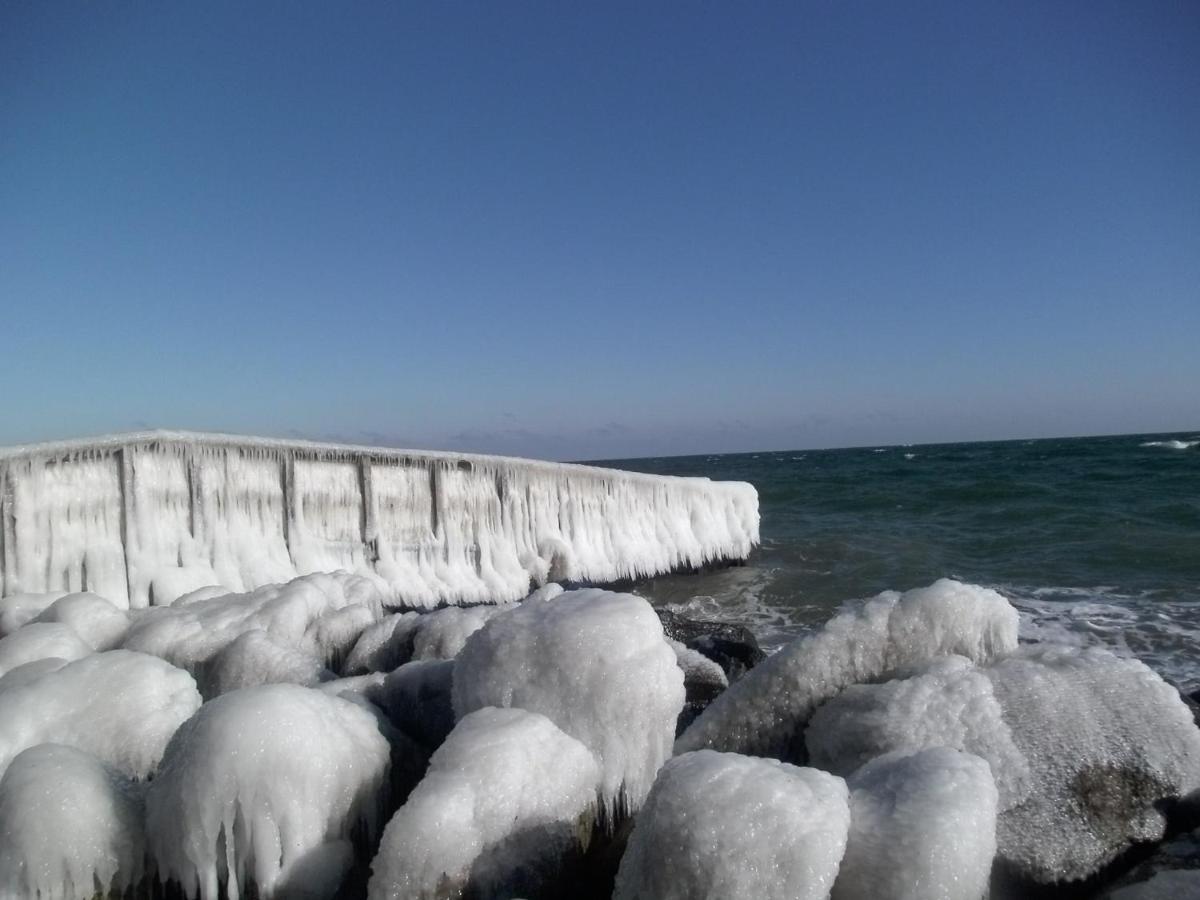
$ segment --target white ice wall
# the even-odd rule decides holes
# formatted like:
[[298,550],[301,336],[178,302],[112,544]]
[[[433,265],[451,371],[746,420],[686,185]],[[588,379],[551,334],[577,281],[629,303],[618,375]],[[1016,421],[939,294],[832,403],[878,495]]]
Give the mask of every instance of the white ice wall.
[[189,433],[153,432],[0,450],[0,595],[61,590],[91,590],[134,607],[166,603],[195,588],[215,583],[239,591],[317,571],[346,570],[376,578],[407,605],[513,600],[548,578],[602,582],[745,558],[759,539],[757,495],[751,484],[646,475],[577,465],[462,454],[406,451]]

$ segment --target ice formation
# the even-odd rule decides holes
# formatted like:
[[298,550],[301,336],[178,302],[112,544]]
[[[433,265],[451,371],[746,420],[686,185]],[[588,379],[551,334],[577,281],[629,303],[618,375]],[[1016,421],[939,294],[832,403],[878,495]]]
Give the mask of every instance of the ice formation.
[[432,758],[424,779],[388,824],[372,867],[368,900],[415,900],[419,898],[471,896],[519,896],[522,891],[534,891],[553,875],[562,858],[587,840],[595,808],[600,772],[592,753],[542,715],[519,709],[484,708],[464,716]]
[[415,612],[389,614],[362,632],[344,662],[341,671],[348,676],[381,671],[390,671],[412,659],[414,632],[422,615]]
[[452,660],[418,660],[403,665],[387,675],[382,684],[366,695],[378,705],[398,729],[430,751],[438,747],[454,727],[455,717],[452,699],[452,687],[455,664]]
[[100,651],[112,649],[120,645],[129,626],[129,615],[100,596],[91,593],[81,592],[66,595],[54,601],[34,618],[33,622],[56,622],[70,626],[78,636],[95,649]]
[[893,754],[873,760],[849,778],[851,822],[848,842],[831,900],[978,900],[986,896],[996,844],[997,793],[988,763],[974,756],[945,748],[932,748],[909,755]]
[[[171,607],[157,608],[141,613],[131,625],[123,646],[155,655],[196,673],[200,665],[245,633],[256,630],[266,631],[278,644],[312,653],[329,666],[344,652],[347,642],[342,611],[354,606],[364,607],[373,619],[382,615],[381,598],[374,584],[360,576],[337,573],[302,576],[284,584],[267,585],[247,594],[232,594]],[[363,614],[355,612],[351,630],[357,629],[367,620]],[[338,627],[322,630],[324,617],[335,617]]]
[[846,782],[834,775],[770,760],[704,750],[675,757],[664,766],[637,819],[617,876],[613,900],[689,900],[696,897],[753,898],[760,900],[824,900],[829,897],[846,846],[850,819]]
[[1032,786],[1025,801],[1001,813],[998,829],[999,854],[1009,865],[1038,882],[1058,882],[1086,877],[1136,841],[1159,840],[1164,832],[1164,803],[1200,790],[1200,731],[1176,690],[1139,661],[1120,659],[1105,650],[1031,646],[983,670],[991,682],[1016,746],[1028,761]]
[[1002,809],[1023,800],[1029,791],[1029,772],[1024,756],[1016,747],[988,677],[963,656],[951,656],[937,660],[907,677],[880,684],[851,686],[815,711],[805,734],[810,764],[846,777],[867,762],[889,753],[910,753],[928,748],[945,747],[966,751],[988,762],[999,790]]
[[162,881],[176,881],[188,897],[206,900],[247,895],[262,897],[332,897],[354,858],[353,838],[376,834],[386,797],[390,748],[373,715],[354,703],[297,685],[278,684],[242,689],[208,702],[176,733],[146,794],[148,848]]
[[676,720],[684,704],[683,676],[656,614],[646,600],[632,595],[591,589],[566,592],[547,602],[523,604],[493,618],[470,638],[454,664],[453,705],[458,718],[487,706],[518,707],[542,714],[593,751],[602,766],[604,804],[609,811],[639,806],[661,765],[670,755]]
[[0,780],[0,897],[48,900],[72,900],[100,895],[117,897],[141,879],[144,860],[144,832],[141,788],[91,755],[69,746],[44,742],[17,755]]
[[745,557],[758,540],[757,494],[751,485],[662,476],[507,458],[152,431],[95,440],[0,449],[0,594],[89,590],[132,608],[168,604],[179,596],[215,583],[238,593],[312,572],[343,570],[369,577],[406,604],[483,603],[518,599],[549,578],[605,582]]
[[470,635],[481,628],[494,615],[512,608],[511,603],[497,606],[480,606],[464,608],[447,608],[420,616],[413,635],[413,659],[452,659],[461,651]]
[[0,599],[0,638],[12,633],[35,618],[55,601],[66,595],[66,592],[56,591],[57,592],[14,594]]
[[982,664],[1011,651],[1017,646],[1018,613],[995,591],[943,578],[930,586],[898,594],[890,591],[836,616],[819,632],[793,641],[731,685],[683,732],[675,747],[677,754],[706,747],[787,760],[804,761],[803,728],[816,708],[851,684],[877,681],[893,670],[912,667],[942,655],[959,654]]
[[243,634],[201,665],[197,680],[203,696],[212,698],[240,688],[273,683],[291,683],[303,685],[312,685],[333,679],[334,675],[313,655],[280,643],[263,630],[253,630]]
[[178,727],[200,706],[201,699],[191,675],[159,659],[139,653],[117,650],[94,654],[0,692],[0,773],[26,748],[45,742],[62,743],[90,753],[128,777],[143,780],[155,770],[168,742]]
[[0,676],[24,664],[46,658],[79,659],[94,652],[94,648],[86,642],[69,626],[56,622],[34,623],[24,626],[0,640]]

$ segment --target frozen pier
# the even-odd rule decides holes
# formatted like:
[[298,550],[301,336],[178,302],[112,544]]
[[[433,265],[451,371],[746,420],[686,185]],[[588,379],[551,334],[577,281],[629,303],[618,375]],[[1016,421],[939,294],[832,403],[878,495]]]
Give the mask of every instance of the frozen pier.
[[0,449],[0,596],[34,592],[90,590],[134,608],[165,603],[208,584],[239,591],[317,571],[347,570],[376,580],[407,606],[516,600],[547,579],[604,582],[745,558],[759,539],[758,495],[751,484],[639,474],[588,466],[468,454],[417,451],[177,432],[149,432]]

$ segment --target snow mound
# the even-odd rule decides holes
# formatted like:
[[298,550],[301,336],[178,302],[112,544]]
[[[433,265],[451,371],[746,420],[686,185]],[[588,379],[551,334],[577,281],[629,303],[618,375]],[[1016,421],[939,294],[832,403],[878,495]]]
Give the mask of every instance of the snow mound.
[[69,746],[45,742],[17,754],[0,781],[0,849],[0,896],[66,900],[98,894],[118,896],[141,879],[144,860],[144,836],[142,799],[139,787],[93,756]]
[[96,650],[101,651],[113,649],[120,645],[129,626],[129,616],[127,612],[116,607],[104,598],[92,593],[85,592],[69,594],[58,599],[39,614],[33,622],[57,622],[71,627],[77,635]]
[[[339,616],[335,625],[324,631],[318,624],[323,617],[356,605],[365,606],[375,619],[382,615],[382,601],[377,587],[365,578],[345,573],[317,574],[299,577],[284,584],[268,585],[246,594],[231,594],[169,607],[158,607],[143,611],[132,624],[124,642],[126,648],[152,654],[195,673],[205,661],[246,632],[260,630],[268,632],[279,644],[319,654],[328,666],[346,642],[345,628],[351,623]],[[361,613],[353,613],[352,628],[361,623]]]
[[149,849],[162,881],[176,881],[188,897],[215,900],[223,890],[233,900],[244,895],[262,897],[333,896],[353,858],[353,838],[375,834],[386,794],[391,750],[373,715],[355,704],[301,686],[278,684],[242,689],[208,702],[175,734],[146,796],[146,818]]
[[894,670],[914,667],[942,655],[958,654],[983,664],[1017,648],[1018,613],[998,592],[942,578],[931,586],[898,594],[889,591],[837,615],[817,633],[795,640],[729,686],[678,739],[674,750],[681,753],[706,747],[780,759],[804,760],[803,729],[816,708],[852,684],[877,681]]
[[946,748],[931,748],[911,755],[893,754],[870,762],[849,778],[851,821],[849,838],[832,896],[833,900],[979,900],[986,895],[996,844],[997,791],[988,764],[977,757]]
[[407,662],[412,658],[414,634],[421,615],[415,612],[395,613],[385,617],[362,632],[347,657],[341,669],[343,675],[358,675],[373,672],[388,672]]
[[454,664],[453,705],[457,718],[487,706],[518,707],[542,714],[593,752],[601,764],[603,801],[608,812],[638,808],[661,765],[670,755],[676,720],[684,704],[683,676],[657,616],[647,601],[633,595],[589,589],[568,592],[546,602],[522,604],[489,620],[484,627],[471,636]]
[[1177,691],[1141,662],[1119,658],[1100,648],[1079,649],[1039,645],[1025,648],[984,671],[992,685],[1015,744],[1028,762],[1032,786],[1025,800],[1001,814],[998,830],[999,857],[1026,877],[1044,883],[1082,879],[1116,857],[1133,842],[1161,839],[1166,827],[1162,807],[1200,788],[1200,732]]
[[846,783],[836,776],[771,760],[705,750],[676,757],[665,765],[638,816],[618,873],[613,900],[685,900],[696,897],[755,898],[762,900],[823,900],[829,896],[846,846],[850,817]]
[[515,896],[514,891],[534,891],[555,873],[561,859],[585,842],[594,812],[600,769],[591,753],[578,741],[565,734],[544,716],[519,709],[485,708],[464,716],[430,761],[428,773],[386,827],[368,889],[369,900],[401,900],[407,898],[473,896]]
[[69,625],[53,622],[35,622],[26,625],[0,640],[0,676],[24,664],[47,658],[60,658],[70,660],[80,659],[93,653],[95,649],[81,638]]
[[875,758],[891,753],[909,753],[940,746],[965,751],[987,761],[994,776],[1004,809],[1025,798],[1029,789],[1029,772],[1024,756],[1016,747],[993,692],[991,681],[965,657],[951,656],[934,661],[910,678],[872,685],[853,685],[815,711],[805,734],[810,764],[845,777]]
[[90,753],[128,777],[142,779],[153,773],[174,731],[200,706],[201,699],[191,675],[157,658],[129,651],[119,650],[91,655],[0,692],[0,774],[18,753],[27,748],[45,742],[62,743]]
[[326,669],[315,656],[281,644],[264,631],[254,630],[243,634],[217,653],[201,666],[198,681],[203,697],[210,699],[241,688],[265,684],[288,683],[311,685],[334,679],[333,673]]

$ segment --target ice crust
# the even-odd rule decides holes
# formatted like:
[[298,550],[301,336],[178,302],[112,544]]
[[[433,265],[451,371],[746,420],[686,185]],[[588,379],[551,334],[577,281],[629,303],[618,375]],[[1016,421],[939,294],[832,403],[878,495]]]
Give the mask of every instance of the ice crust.
[[988,763],[977,757],[939,746],[909,755],[890,754],[867,763],[849,778],[851,825],[846,849],[831,900],[978,900],[986,896],[996,845],[997,792]]
[[6,594],[90,589],[123,606],[167,605],[181,595],[215,583],[239,593],[313,572],[344,570],[372,579],[387,593],[412,606],[513,601],[550,578],[603,583],[745,557],[759,540],[757,496],[753,486],[489,456],[393,450],[184,433],[157,432],[0,450],[0,494],[17,536],[10,559],[0,559],[0,589]]
[[26,748],[45,742],[62,743],[90,753],[129,778],[144,779],[154,772],[174,731],[200,706],[201,698],[191,675],[152,656],[118,649],[85,657],[0,692],[0,773]]
[[1002,809],[1023,800],[1030,789],[1030,775],[1024,756],[1016,747],[989,678],[964,657],[952,656],[935,660],[909,677],[872,685],[853,685],[815,711],[805,734],[810,764],[846,777],[869,761],[889,753],[910,753],[928,748],[945,747],[968,752],[987,761],[996,779]]
[[353,859],[352,837],[376,834],[386,801],[391,749],[374,716],[354,703],[298,685],[274,684],[233,691],[207,703],[181,727],[170,744],[146,797],[148,846],[162,881],[177,881],[189,898],[216,900],[222,888],[231,900],[244,896],[252,884],[259,897],[332,896]]
[[203,664],[197,680],[202,693],[206,698],[212,698],[240,688],[273,683],[291,683],[303,685],[313,685],[334,679],[334,674],[323,666],[320,660],[311,654],[279,643],[266,631],[254,630],[245,633],[230,643]]
[[60,658],[68,660],[76,660],[94,653],[94,648],[81,638],[70,626],[56,622],[34,622],[24,626],[0,640],[0,676],[24,664],[47,658]]
[[1017,648],[1018,613],[1002,596],[991,590],[943,578],[932,585],[900,594],[890,591],[837,615],[819,632],[793,641],[732,684],[678,738],[675,753],[708,748],[802,762],[805,756],[803,729],[816,708],[850,685],[880,680],[894,670],[912,667],[946,654],[959,654],[982,664]]
[[93,593],[81,592],[66,595],[54,601],[34,618],[32,622],[55,622],[69,626],[81,638],[96,650],[102,651],[116,648],[121,644],[129,626],[129,615],[127,611],[118,608],[105,599]]
[[1111,860],[1134,841],[1159,840],[1166,825],[1159,801],[1185,796],[1200,788],[1200,731],[1177,691],[1141,662],[1118,658],[1102,648],[1077,649],[1034,645],[985,669],[1018,749],[1028,761],[1032,781],[1028,799],[1001,814],[998,830],[999,854],[1038,881],[1053,882],[1083,878]]
[[67,592],[57,591],[55,592],[14,594],[0,598],[0,638],[4,637],[31,621],[54,602],[64,596]]
[[608,812],[639,807],[663,762],[670,756],[675,724],[684,702],[683,676],[657,616],[647,601],[634,595],[589,589],[567,592],[545,602],[526,603],[494,617],[470,637],[454,663],[453,706],[457,718],[487,706],[517,707],[542,714],[594,752],[603,770],[603,801]]
[[[381,595],[376,585],[363,577],[342,573],[305,575],[284,584],[268,585],[247,594],[232,594],[142,612],[133,622],[125,638],[124,647],[155,655],[196,673],[201,664],[248,631],[266,631],[277,644],[313,654],[326,665],[334,665],[352,642],[348,631],[356,641],[369,618],[372,622],[382,615]],[[365,609],[347,620],[345,609],[359,605]],[[335,624],[332,628],[324,624],[331,618]]]
[[93,756],[72,747],[45,742],[23,751],[12,761],[0,782],[0,899],[37,898],[44,900],[74,900],[99,894],[117,896],[141,880],[144,862],[144,832],[141,788]]
[[416,898],[516,896],[513,891],[534,890],[553,875],[562,857],[586,842],[595,809],[600,769],[590,751],[542,715],[518,709],[483,708],[464,716],[432,758],[426,776],[386,827],[372,870],[368,900],[412,900]]
[[418,612],[391,613],[362,632],[344,662],[341,670],[344,675],[356,675],[380,671],[391,671],[412,658],[414,632],[421,617]]
[[613,900],[689,900],[696,897],[755,898],[762,900],[824,900],[830,895],[846,845],[850,821],[847,786],[841,778],[813,769],[801,768],[773,760],[702,750],[674,758],[665,765],[638,816],[618,873]]

